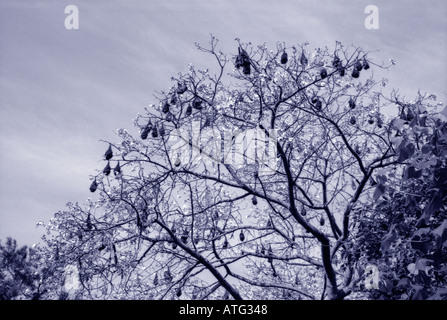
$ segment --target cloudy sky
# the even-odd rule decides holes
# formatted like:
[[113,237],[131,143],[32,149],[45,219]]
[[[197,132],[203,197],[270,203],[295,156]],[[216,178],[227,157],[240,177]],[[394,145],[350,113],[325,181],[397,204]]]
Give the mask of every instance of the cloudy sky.
[[[236,36],[242,41],[274,47],[278,40],[289,45],[310,42],[310,48],[327,46],[332,49],[337,39],[346,45],[354,44],[370,51],[379,50],[373,55],[377,61],[393,59],[398,63],[384,75],[390,80],[389,85],[411,100],[418,91],[437,94],[440,101],[447,101],[447,2],[443,0],[418,1],[302,0],[234,0],[66,1],[32,1],[0,0],[0,241],[11,235],[23,245],[37,243],[45,230],[35,227],[38,221],[47,222],[55,212],[64,209],[67,201],[83,203],[89,195],[90,175],[103,166],[102,158],[106,145],[99,140],[117,140],[116,129],[124,127],[133,132],[132,119],[149,104],[155,102],[154,92],[169,88],[172,84],[170,77],[186,70],[189,63],[205,68],[202,54],[195,49],[194,42],[206,45],[212,34],[220,39],[220,50],[236,52]],[[365,6],[374,4],[379,10],[379,30],[369,30],[364,27]],[[67,14],[63,11],[68,4],[79,8],[79,30],[66,30],[64,23]]]

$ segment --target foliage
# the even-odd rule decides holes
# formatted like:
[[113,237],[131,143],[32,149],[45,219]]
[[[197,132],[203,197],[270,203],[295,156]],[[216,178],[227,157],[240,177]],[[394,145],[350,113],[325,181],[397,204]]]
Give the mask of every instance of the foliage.
[[407,299],[418,300],[447,298],[447,215],[446,211],[447,195],[447,125],[440,115],[429,111],[425,97],[419,96],[415,103],[400,103],[400,118],[393,119],[392,128],[396,134],[392,141],[398,155],[396,165],[385,170],[377,177],[378,183],[375,195],[377,201],[374,206],[370,206],[370,212],[364,214],[358,233],[357,245],[352,250],[365,255],[359,260],[380,265],[381,280],[378,290],[374,290],[369,294],[376,299]]
[[4,246],[0,242],[0,300],[29,300],[50,299],[54,290],[53,286],[54,274],[52,268],[46,264],[40,248],[31,248],[24,246],[18,248],[16,240],[8,237]]

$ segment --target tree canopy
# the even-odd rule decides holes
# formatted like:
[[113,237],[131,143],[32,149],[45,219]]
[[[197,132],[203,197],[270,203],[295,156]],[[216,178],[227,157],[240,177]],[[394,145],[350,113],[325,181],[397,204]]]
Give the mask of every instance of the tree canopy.
[[[67,210],[56,213],[47,227],[49,235],[44,236],[52,253],[49,261],[58,261],[58,268],[74,266],[80,275],[75,297],[89,299],[318,299],[372,298],[411,299],[445,298],[447,227],[445,220],[447,131],[445,115],[436,112],[436,97],[419,94],[415,101],[406,101],[395,92],[388,98],[380,91],[386,84],[386,79],[374,80],[374,70],[389,68],[359,47],[336,44],[334,48],[309,49],[309,43],[288,46],[278,43],[275,49],[239,42],[230,54],[220,51],[213,36],[208,46],[196,45],[202,53],[216,62],[203,70],[190,65],[188,71],[172,77],[173,86],[155,94],[153,103],[134,119],[134,130],[118,129],[119,142],[104,141],[104,168],[98,168],[91,181],[92,198],[84,205],[69,202]],[[367,265],[375,265],[380,273],[379,282],[373,291],[365,287]],[[398,110],[399,116],[394,120],[382,112],[390,107]]]

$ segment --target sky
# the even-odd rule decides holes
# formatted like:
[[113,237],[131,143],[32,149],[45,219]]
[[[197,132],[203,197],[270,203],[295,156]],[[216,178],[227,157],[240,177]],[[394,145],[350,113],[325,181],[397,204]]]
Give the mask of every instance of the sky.
[[[30,245],[40,242],[45,229],[35,227],[39,221],[48,222],[55,212],[65,209],[66,202],[84,203],[90,195],[90,176],[103,166],[102,158],[107,145],[103,140],[118,141],[117,128],[125,128],[134,133],[138,132],[131,121],[150,104],[155,103],[154,92],[168,89],[173,85],[170,78],[180,72],[186,72],[190,63],[200,68],[206,68],[204,57],[195,47],[196,42],[206,46],[212,33],[219,41],[219,50],[237,53],[236,39],[275,48],[278,41],[290,45],[310,42],[310,48],[325,47],[333,48],[336,41],[373,51],[374,60],[389,63],[389,59],[396,60],[396,65],[388,71],[379,74],[389,79],[389,87],[396,89],[410,101],[418,91],[437,94],[439,101],[447,102],[447,4],[445,0],[410,1],[314,0],[198,0],[62,1],[0,0],[0,242],[10,236],[18,240],[19,245]],[[365,29],[365,9],[369,4],[378,7],[379,29]],[[65,20],[69,14],[64,12],[67,5],[75,5],[79,11],[79,29],[66,29]]]

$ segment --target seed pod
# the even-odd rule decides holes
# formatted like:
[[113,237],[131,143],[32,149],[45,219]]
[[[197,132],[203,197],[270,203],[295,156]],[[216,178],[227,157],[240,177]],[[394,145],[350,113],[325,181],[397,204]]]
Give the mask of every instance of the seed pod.
[[340,64],[337,69],[338,72],[341,77],[345,76],[345,68]]
[[353,109],[356,107],[356,103],[355,102],[351,97],[349,101],[348,104],[349,102],[349,106],[352,110]]
[[265,248],[262,244],[261,247],[260,255],[261,253],[261,255],[265,255]]
[[322,108],[322,103],[319,99],[315,104],[315,107],[317,110],[321,110]]
[[355,64],[355,68],[359,71],[361,71],[363,68],[363,66],[361,62],[359,61],[358,60]]
[[181,288],[179,288],[176,293],[177,297],[180,297],[182,294]]
[[171,96],[170,103],[174,105],[177,104],[177,96],[174,94]]
[[185,113],[187,115],[185,116],[190,116],[192,113],[192,109],[191,105],[188,105],[188,106]]
[[282,63],[280,64],[286,64],[288,60],[288,55],[286,51],[284,51],[281,56],[280,62]]
[[109,175],[111,171],[110,162],[108,161],[107,165],[104,167],[103,172],[107,177]]
[[113,156],[113,152],[111,146],[111,144],[109,144],[109,146],[105,153],[105,158],[106,160],[110,160]]
[[121,172],[120,162],[118,160],[117,164],[114,169],[114,175],[116,176],[122,173]]
[[360,74],[358,69],[356,68],[354,68],[351,75],[352,75],[353,78],[358,78]]
[[223,249],[226,249],[227,248],[229,243],[228,242],[225,238],[225,240],[223,244]]
[[301,65],[303,65],[303,66],[308,64],[308,60],[304,53],[304,50],[301,55],[300,60]]
[[91,192],[95,192],[97,188],[98,184],[97,186],[96,177],[92,183],[91,182],[90,188],[89,188]]
[[165,101],[162,108],[162,112],[166,114],[167,112],[168,114],[170,106],[169,103],[167,101]]
[[320,71],[320,76],[323,80],[324,79],[327,77],[327,72],[326,68],[323,67]]
[[188,238],[188,236],[187,235],[183,235],[181,238],[181,241],[185,244],[187,244]]
[[200,241],[200,240],[198,237],[194,239],[194,243],[197,245]]
[[370,124],[373,124],[374,122],[374,120],[371,116],[368,120],[369,125]]
[[258,201],[257,202],[257,198],[258,197],[254,196],[252,198],[252,203],[253,205],[257,205]]
[[98,249],[98,251],[101,251],[105,249],[106,247],[105,243],[104,245],[103,243]]
[[363,68],[364,70],[368,70],[370,68],[369,64],[365,58],[363,61]]
[[183,82],[178,82],[177,87],[178,87],[177,89],[177,93],[180,95],[186,92],[187,91],[187,87],[185,83]]
[[355,125],[356,123],[356,119],[353,115],[350,119],[350,123],[351,125]]
[[157,286],[158,284],[158,274],[155,274],[154,280],[153,281],[153,285]]
[[325,221],[324,217],[321,217],[320,220],[320,224],[322,227],[325,223]]
[[196,109],[201,110],[202,108],[202,101],[199,97],[195,97],[192,102],[192,107]]
[[377,124],[378,128],[382,128],[383,122],[381,118],[379,117],[377,117]]
[[173,242],[172,244],[172,248],[174,251],[177,247],[177,243]]
[[181,165],[181,159],[178,157],[177,157],[174,163],[175,166],[178,167]]
[[245,239],[245,236],[243,232],[244,231],[241,231],[239,237],[241,242],[242,240],[242,243]]

